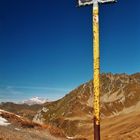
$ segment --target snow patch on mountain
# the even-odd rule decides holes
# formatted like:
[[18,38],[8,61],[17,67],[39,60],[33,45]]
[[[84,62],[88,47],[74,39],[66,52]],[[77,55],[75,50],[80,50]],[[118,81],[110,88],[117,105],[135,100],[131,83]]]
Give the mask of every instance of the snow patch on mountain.
[[32,105],[37,104],[42,104],[48,101],[48,99],[44,99],[39,97],[34,97],[28,100],[23,101],[24,104]]
[[0,116],[0,125],[3,126],[7,126],[11,123],[8,123],[8,121]]

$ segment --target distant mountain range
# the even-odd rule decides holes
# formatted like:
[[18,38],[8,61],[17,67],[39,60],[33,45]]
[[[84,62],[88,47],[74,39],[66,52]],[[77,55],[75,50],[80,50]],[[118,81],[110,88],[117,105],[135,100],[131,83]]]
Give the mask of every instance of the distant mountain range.
[[32,120],[35,115],[36,115],[37,111],[41,109],[42,108],[44,103],[48,101],[47,99],[43,99],[38,97],[34,97],[28,100],[23,101],[19,103],[5,102],[0,103],[0,109],[2,109],[6,111],[12,112],[16,114],[27,118],[31,120]]
[[23,102],[21,103],[30,105],[41,104],[45,104],[43,103],[48,102],[48,99],[46,99],[38,97],[34,97],[28,100],[23,101]]
[[[92,80],[88,82],[81,85],[72,91],[63,98],[56,101],[51,102],[45,101],[40,103],[39,98],[34,98],[28,101],[24,102],[24,104],[4,103],[0,104],[0,109],[6,110],[14,113],[21,116],[29,119],[35,123],[42,125],[50,124],[50,125],[55,127],[63,131],[67,139],[80,140],[93,140],[93,97],[94,93],[92,92],[93,86]],[[140,118],[139,120],[140,114],[140,73],[130,75],[124,74],[114,74],[108,73],[101,75],[101,99],[100,97],[101,103],[101,138],[104,140],[118,140],[118,137],[123,140],[129,139],[136,140],[140,140]],[[36,100],[38,104],[34,104]]]
[[10,103],[12,102],[7,102],[5,103],[1,103],[0,105],[0,109],[2,109],[6,111],[14,113],[20,116],[22,116],[31,120],[33,119],[37,112],[39,110],[44,106],[36,104],[34,105],[20,104]]

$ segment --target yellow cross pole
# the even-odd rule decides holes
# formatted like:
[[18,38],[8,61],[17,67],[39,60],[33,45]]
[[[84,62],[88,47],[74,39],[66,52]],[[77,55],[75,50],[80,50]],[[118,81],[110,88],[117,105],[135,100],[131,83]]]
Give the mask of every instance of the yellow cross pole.
[[96,3],[94,3],[93,8],[93,55],[94,53],[93,62],[93,67],[94,71],[93,78],[94,79],[93,82],[94,100],[94,105],[93,103],[94,113],[94,140],[100,140],[100,57],[99,40],[99,13],[98,2]]
[[100,140],[100,56],[99,39],[99,4],[97,3],[109,3],[116,2],[116,0],[78,0],[78,2],[79,6],[92,5],[93,5],[93,10],[92,14],[93,20],[93,80],[94,78],[93,83],[94,99],[93,103],[94,113],[93,111],[94,121],[94,140]]

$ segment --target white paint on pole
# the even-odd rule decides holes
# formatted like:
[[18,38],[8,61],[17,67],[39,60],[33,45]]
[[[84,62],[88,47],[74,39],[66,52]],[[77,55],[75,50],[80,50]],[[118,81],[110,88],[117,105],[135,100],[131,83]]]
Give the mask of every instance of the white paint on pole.
[[96,1],[99,3],[108,3],[117,2],[117,0],[78,0],[78,2],[79,6],[92,5],[96,3]]

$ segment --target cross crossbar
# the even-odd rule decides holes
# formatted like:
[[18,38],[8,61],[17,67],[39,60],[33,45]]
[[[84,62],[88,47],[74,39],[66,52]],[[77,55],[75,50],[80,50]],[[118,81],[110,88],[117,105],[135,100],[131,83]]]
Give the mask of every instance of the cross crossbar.
[[78,0],[78,5],[80,6],[93,5],[95,4],[93,3],[98,3],[96,2],[104,4],[105,3],[113,3],[118,1],[116,0]]

